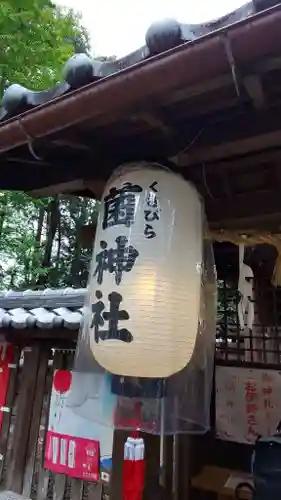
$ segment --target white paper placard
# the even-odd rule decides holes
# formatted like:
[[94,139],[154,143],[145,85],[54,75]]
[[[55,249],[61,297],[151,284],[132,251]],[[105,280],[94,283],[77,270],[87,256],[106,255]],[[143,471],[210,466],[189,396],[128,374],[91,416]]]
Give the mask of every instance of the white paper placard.
[[254,443],[259,435],[268,436],[274,433],[281,418],[281,371],[232,367],[222,367],[218,366],[216,369],[216,427],[217,437],[223,440],[232,441],[243,443]]

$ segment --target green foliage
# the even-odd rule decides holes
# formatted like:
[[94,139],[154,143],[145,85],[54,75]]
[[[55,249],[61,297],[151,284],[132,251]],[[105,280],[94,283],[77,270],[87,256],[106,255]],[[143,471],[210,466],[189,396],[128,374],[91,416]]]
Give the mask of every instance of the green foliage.
[[71,10],[63,9],[53,5],[49,0],[0,0],[0,95],[8,82],[15,82],[36,90],[46,89],[60,80],[62,67],[69,57],[79,50],[87,51],[89,47],[89,39],[85,29],[80,24],[80,18]]
[[[62,196],[51,198],[33,199],[26,194],[18,192],[0,192],[0,289],[18,289],[72,286],[78,287],[86,285],[91,254],[91,249],[81,248],[79,241],[79,232],[83,226],[96,221],[98,206],[94,200]],[[20,84],[34,90],[46,89],[61,80],[62,67],[70,56],[79,52],[90,52],[89,35],[81,25],[80,17],[71,10],[58,7],[49,0],[0,0],[0,98],[9,82]]]
[[34,199],[30,198],[27,194],[14,192],[0,192],[0,289],[35,289],[47,287],[61,287],[68,286],[81,287],[87,284],[88,271],[92,250],[81,248],[79,241],[79,230],[86,224],[95,222],[97,217],[98,205],[95,200],[62,196],[63,197]]

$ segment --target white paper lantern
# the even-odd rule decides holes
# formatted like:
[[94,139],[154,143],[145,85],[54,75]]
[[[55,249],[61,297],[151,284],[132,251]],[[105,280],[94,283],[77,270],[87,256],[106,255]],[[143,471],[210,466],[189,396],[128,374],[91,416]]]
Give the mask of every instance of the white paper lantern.
[[200,197],[192,185],[166,169],[153,164],[140,163],[124,166],[110,180],[103,195],[97,228],[90,280],[92,319],[90,325],[90,344],[94,357],[101,366],[116,375],[147,377],[168,377],[184,368],[193,354],[197,335],[200,303],[202,250],[203,244],[203,209]]

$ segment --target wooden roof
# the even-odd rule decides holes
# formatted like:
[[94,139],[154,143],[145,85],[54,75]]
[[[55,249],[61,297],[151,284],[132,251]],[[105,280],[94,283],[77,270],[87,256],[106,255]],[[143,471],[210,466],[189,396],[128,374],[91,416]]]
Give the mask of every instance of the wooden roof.
[[147,45],[135,53],[115,63],[90,62],[81,55],[68,64],[66,74],[67,81],[48,92],[35,94],[24,89],[10,88],[4,96],[0,126],[1,189],[26,190],[38,195],[68,192],[99,197],[105,182],[115,167],[123,162],[133,160],[151,160],[165,163],[194,182],[205,199],[207,215],[212,228],[243,228],[262,227],[278,229],[281,222],[281,170],[279,166],[281,155],[281,55],[281,2],[260,0],[248,4],[222,19],[207,25],[190,26],[170,23],[155,26],[147,35]]

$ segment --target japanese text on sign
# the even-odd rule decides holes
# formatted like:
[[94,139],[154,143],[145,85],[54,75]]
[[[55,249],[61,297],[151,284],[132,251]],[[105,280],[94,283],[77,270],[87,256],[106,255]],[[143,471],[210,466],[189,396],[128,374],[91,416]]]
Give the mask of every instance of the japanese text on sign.
[[[90,328],[94,330],[94,336],[95,342],[110,340],[117,340],[128,343],[133,341],[133,335],[127,328],[119,328],[119,321],[126,321],[130,319],[128,311],[120,308],[123,298],[120,293],[113,291],[105,298],[101,290],[95,290],[96,301],[92,303],[92,319]],[[107,241],[103,238],[99,243],[101,251],[97,253],[95,260],[96,264],[93,275],[96,279],[98,285],[103,285],[104,273],[108,273],[113,275],[117,286],[121,284],[124,274],[131,272],[139,256],[139,251],[130,244],[126,235],[118,235],[115,239],[116,246],[111,243],[110,248]],[[136,184],[129,182],[124,182],[121,188],[112,187],[107,195],[104,199],[104,210],[102,224],[102,228],[104,231],[109,228],[117,226],[122,226],[128,229],[135,223],[136,202],[136,194],[143,192],[143,188]],[[156,180],[150,184],[148,195],[145,202],[144,213],[145,226],[144,227],[144,235],[147,239],[151,239],[155,238],[156,234],[154,223],[159,220],[159,205],[157,197],[158,189]],[[105,299],[109,299],[106,306]]]
[[44,466],[49,469],[59,473],[65,474],[71,477],[95,481],[99,480],[99,442],[97,441],[63,435],[52,432],[47,432],[46,453]]
[[219,438],[232,441],[248,443],[254,443],[259,435],[266,436],[274,433],[280,420],[281,410],[281,400],[280,396],[281,386],[281,372],[270,370],[252,369],[228,367],[216,367],[216,420],[217,434]]

